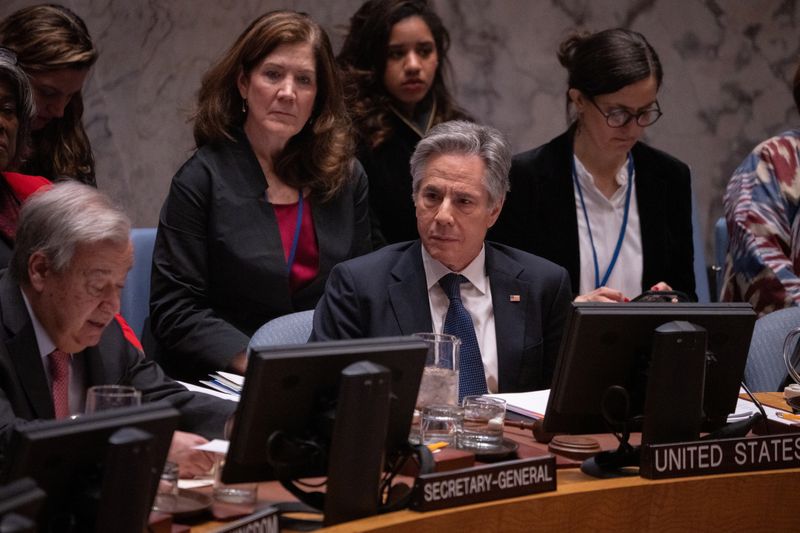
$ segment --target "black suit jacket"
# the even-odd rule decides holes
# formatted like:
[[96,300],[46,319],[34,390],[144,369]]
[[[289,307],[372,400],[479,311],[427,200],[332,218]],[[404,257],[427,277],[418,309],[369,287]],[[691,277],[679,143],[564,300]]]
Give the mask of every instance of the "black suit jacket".
[[313,309],[322,293],[328,274],[336,263],[371,251],[366,175],[356,161],[352,178],[338,195],[327,202],[310,201],[319,251],[319,275],[308,285],[291,294],[284,250],[273,207],[266,199],[266,181],[257,158],[241,130],[236,141],[202,147],[186,162],[173,179],[169,194],[162,208],[154,250],[150,304],[152,332],[159,343],[159,360],[170,375],[184,379],[193,379],[227,366],[234,355],[244,350],[256,329],[273,318],[300,310]]
[[[201,434],[209,438],[222,436],[225,422],[235,409],[235,403],[203,394],[194,393],[164,375],[156,363],[146,360],[141,352],[125,339],[120,325],[115,319],[105,330],[98,345],[82,351],[86,370],[85,385],[118,384],[131,385],[142,392],[142,402],[167,401],[182,413],[179,429]],[[53,400],[31,321],[18,284],[6,273],[0,280],[0,457],[13,428],[27,421],[54,418]]]
[[[571,301],[568,276],[564,269],[536,256],[504,246],[486,242],[486,271],[490,280],[497,341],[499,384],[500,392],[511,392],[549,388],[560,343],[564,321]],[[339,264],[331,273],[325,292],[316,309],[311,340],[324,340],[404,335],[432,331],[429,300],[420,244],[419,240],[390,245],[374,253]],[[510,295],[520,295],[519,301],[511,301]]]
[[[573,134],[571,130],[537,148],[514,156],[510,173],[511,188],[498,221],[489,234],[492,239],[546,258],[566,268],[570,275],[573,294],[578,294],[580,282],[580,264],[577,213],[574,196],[574,181],[572,176]],[[642,290],[647,290],[660,280],[696,299],[693,260],[690,171],[686,164],[639,141],[632,149],[636,180],[636,197],[639,213],[643,255]]]
[[389,112],[385,117],[391,128],[390,137],[374,149],[366,141],[359,145],[358,156],[363,165],[369,180],[369,200],[372,218],[373,242],[377,248],[385,244],[391,244],[416,239],[418,235],[415,207],[412,198],[412,179],[409,162],[415,148],[421,137],[420,132],[413,129],[393,112]]

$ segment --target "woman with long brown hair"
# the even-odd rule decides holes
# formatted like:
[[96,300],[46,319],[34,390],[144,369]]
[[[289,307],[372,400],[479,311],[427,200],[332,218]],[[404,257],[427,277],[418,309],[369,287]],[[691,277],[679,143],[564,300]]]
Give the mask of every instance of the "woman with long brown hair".
[[169,373],[190,380],[210,371],[227,368],[243,373],[246,363],[245,350],[250,336],[266,321],[284,314],[313,308],[322,294],[327,277],[334,264],[371,250],[366,176],[355,158],[338,74],[327,35],[318,24],[306,15],[285,10],[265,14],[253,22],[203,78],[193,127],[197,150],[174,177],[160,216],[154,255],[151,294],[152,330],[168,358],[162,360]]
[[95,165],[89,140],[82,124],[83,104],[81,92],[90,68],[96,61],[98,55],[85,24],[80,17],[66,7],[49,4],[23,8],[5,18],[0,24],[0,44],[10,49],[16,54],[19,65],[30,78],[36,105],[36,114],[32,123],[31,143],[23,152],[19,170],[26,173],[42,175],[52,180],[70,178],[95,186]]

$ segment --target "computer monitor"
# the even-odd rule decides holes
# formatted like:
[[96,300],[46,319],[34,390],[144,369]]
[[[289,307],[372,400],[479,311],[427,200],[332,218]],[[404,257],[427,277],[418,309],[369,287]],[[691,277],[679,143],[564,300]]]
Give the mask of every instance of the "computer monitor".
[[0,533],[36,533],[39,529],[39,513],[45,499],[45,493],[29,478],[22,478],[0,487]]
[[139,406],[109,410],[81,416],[73,420],[53,420],[32,422],[15,429],[8,447],[9,461],[3,472],[3,482],[31,477],[47,495],[39,529],[49,531],[91,531],[140,532],[145,528],[160,476],[179,417],[179,412],[167,404],[158,402]]
[[[376,468],[375,459],[391,464],[409,451],[408,438],[421,377],[427,353],[427,344],[410,336],[310,343],[305,345],[252,347],[222,478],[227,483],[254,481],[295,479],[327,475],[337,468],[337,485],[343,476],[358,476],[362,471]],[[305,499],[319,509],[325,508],[326,524],[336,523],[328,504],[338,496],[329,476],[327,501]],[[357,490],[351,485],[351,499],[355,493],[372,491],[362,485]],[[351,463],[352,468],[340,463]]]
[[[639,426],[633,425],[628,429],[639,430],[644,417],[646,389],[661,386],[662,391],[671,384],[648,383],[656,329],[677,320],[705,329],[706,342],[704,386],[702,392],[702,428],[711,431],[725,424],[727,417],[735,408],[756,316],[749,304],[730,303],[710,304],[682,303],[629,303],[625,304],[575,303],[568,315],[543,423],[546,432],[580,434],[609,432],[610,428],[603,414],[603,399],[606,391],[615,386],[624,388],[629,398],[629,415],[639,421]],[[686,376],[672,382],[672,390],[677,394]],[[686,351],[679,344],[673,350]]]

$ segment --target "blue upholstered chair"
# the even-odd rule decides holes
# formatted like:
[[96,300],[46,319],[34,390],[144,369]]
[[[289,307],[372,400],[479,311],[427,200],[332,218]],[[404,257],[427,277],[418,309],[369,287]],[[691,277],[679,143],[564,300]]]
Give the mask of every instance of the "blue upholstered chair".
[[149,314],[150,280],[153,253],[156,234],[156,228],[134,228],[131,232],[131,238],[134,248],[134,261],[132,269],[128,274],[125,287],[121,295],[121,314],[141,340],[145,321]]
[[307,342],[312,330],[314,310],[308,310],[285,315],[271,320],[259,328],[254,334],[249,342],[248,351],[253,348],[266,346],[279,345],[302,344]]
[[745,370],[744,381],[751,390],[756,391],[770,392],[781,391],[788,374],[784,361],[783,352],[783,347],[787,334],[793,329],[800,326],[800,307],[792,307],[779,310],[763,316],[756,321]]

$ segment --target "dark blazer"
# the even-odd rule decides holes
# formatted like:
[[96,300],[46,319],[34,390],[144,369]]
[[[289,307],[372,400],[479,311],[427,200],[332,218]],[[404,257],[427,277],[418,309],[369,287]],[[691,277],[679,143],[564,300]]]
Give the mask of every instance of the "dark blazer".
[[246,348],[250,337],[265,322],[285,314],[314,308],[323,291],[328,274],[335,264],[371,250],[366,177],[360,165],[355,163],[352,179],[336,197],[326,202],[310,200],[319,251],[319,275],[311,283],[291,294],[283,246],[273,207],[266,199],[266,180],[257,159],[244,134],[240,131],[236,142],[203,146],[187,161],[175,176],[161,212],[154,252],[150,304],[152,331],[160,346],[160,359],[169,375],[183,379],[191,379],[228,366],[232,357]]
[[[191,392],[166,376],[156,363],[145,360],[143,354],[126,339],[119,323],[115,319],[105,330],[98,345],[86,349],[81,354],[85,362],[87,387],[102,384],[129,384],[142,392],[142,402],[167,401],[182,413],[179,429],[201,434],[209,438],[222,437],[225,422],[235,409],[235,403],[203,394]],[[50,419],[54,417],[53,400],[31,321],[18,284],[6,273],[0,280],[0,442],[6,443],[13,427],[24,422],[39,419]]]
[[[488,235],[492,239],[546,258],[566,268],[570,275],[573,294],[578,295],[580,280],[580,265],[578,227],[574,195],[574,181],[572,176],[573,134],[571,130],[537,148],[514,156],[510,173],[511,188],[498,221]],[[643,254],[642,290],[647,290],[660,280],[696,299],[693,260],[690,170],[685,164],[669,155],[639,142],[632,149],[636,180],[636,198],[639,212]]]
[[[564,269],[536,256],[501,245],[486,242],[486,271],[489,276],[494,310],[498,357],[499,387],[501,393],[549,388],[561,338],[563,326],[571,300],[568,275]],[[405,335],[432,331],[429,300],[419,240],[390,245],[371,254],[342,263],[331,272],[325,292],[316,309],[311,340],[323,340]],[[519,301],[511,301],[510,295],[520,295]]]
[[415,207],[412,198],[412,178],[410,170],[410,159],[421,136],[420,132],[412,128],[394,113],[388,112],[386,118],[392,129],[390,137],[374,149],[362,141],[358,150],[358,157],[363,165],[369,180],[369,200],[372,218],[373,243],[378,246],[411,240],[418,238]]

